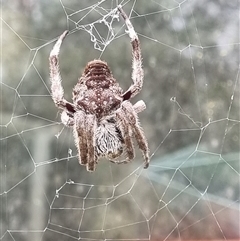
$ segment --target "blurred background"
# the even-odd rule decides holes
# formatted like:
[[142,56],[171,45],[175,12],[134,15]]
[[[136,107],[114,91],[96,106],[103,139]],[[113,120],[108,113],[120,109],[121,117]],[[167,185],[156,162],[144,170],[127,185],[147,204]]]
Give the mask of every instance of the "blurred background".
[[[181,240],[238,240],[240,236],[239,225],[239,191],[240,177],[239,172],[240,100],[239,96],[240,54],[240,4],[238,0],[227,1],[221,0],[176,0],[118,0],[85,1],[73,0],[1,0],[1,73],[0,118],[1,122],[0,189],[0,240],[8,241],[37,240],[47,241],[54,240]],[[148,107],[139,116],[151,150],[151,163],[147,170],[143,169],[143,159],[136,147],[137,156],[134,161],[126,165],[115,165],[103,159],[99,163],[94,173],[88,173],[84,166],[79,165],[72,135],[72,130],[64,127],[60,120],[60,113],[54,105],[50,93],[48,57],[57,37],[67,28],[70,32],[62,46],[60,57],[60,65],[66,99],[71,100],[72,90],[88,61],[99,58],[107,61],[114,75],[125,91],[131,84],[131,47],[124,23],[114,10],[119,3],[130,17],[141,42],[145,77],[143,89],[132,101],[133,104],[142,98]]]

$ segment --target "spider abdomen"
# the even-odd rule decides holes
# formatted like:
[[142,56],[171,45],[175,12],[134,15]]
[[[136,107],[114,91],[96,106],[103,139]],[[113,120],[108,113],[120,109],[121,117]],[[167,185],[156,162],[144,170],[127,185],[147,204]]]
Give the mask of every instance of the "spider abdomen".
[[93,76],[88,79],[87,78],[86,85],[88,89],[106,89],[110,88],[111,82],[111,80],[110,80],[103,75],[98,75],[100,76]]
[[77,105],[80,109],[84,110],[87,114],[95,114],[98,119],[102,117],[113,113],[116,109],[120,107],[121,103],[123,100],[122,94],[123,92],[121,88],[114,78],[106,62],[99,60],[93,60],[87,64],[82,75],[77,84],[74,88],[73,95],[73,100]]
[[77,100],[77,104],[79,107],[79,109],[83,109],[87,114],[94,114],[99,118],[110,114],[120,107],[122,101],[121,97],[115,96],[111,91],[107,90],[101,90],[103,91],[95,90],[96,91],[91,90],[93,91],[88,91],[86,92],[84,97],[80,99]]

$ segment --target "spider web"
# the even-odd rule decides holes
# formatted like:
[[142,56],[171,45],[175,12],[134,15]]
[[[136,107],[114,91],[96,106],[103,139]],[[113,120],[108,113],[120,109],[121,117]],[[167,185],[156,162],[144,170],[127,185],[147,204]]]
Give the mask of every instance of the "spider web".
[[[230,240],[240,238],[239,227],[239,165],[240,101],[239,96],[240,40],[240,1],[188,0],[179,1],[173,0],[129,0],[73,1],[61,0],[49,1],[17,0],[7,1],[1,0],[1,105],[0,224],[0,240],[157,240],[202,240],[207,239]],[[100,58],[107,61],[120,84],[125,90],[131,83],[131,48],[129,39],[125,32],[124,23],[117,13],[116,6],[121,4],[133,23],[141,42],[145,74],[144,89],[132,102],[142,99],[146,102],[147,109],[139,115],[147,137],[151,151],[151,163],[147,170],[143,169],[143,160],[136,147],[137,156],[134,161],[125,165],[115,165],[105,160],[101,160],[94,173],[88,173],[85,168],[78,163],[71,130],[63,127],[50,95],[48,69],[48,56],[56,38],[66,29],[71,30],[61,49],[60,63],[66,99],[71,100],[71,91],[87,62],[95,58]]]

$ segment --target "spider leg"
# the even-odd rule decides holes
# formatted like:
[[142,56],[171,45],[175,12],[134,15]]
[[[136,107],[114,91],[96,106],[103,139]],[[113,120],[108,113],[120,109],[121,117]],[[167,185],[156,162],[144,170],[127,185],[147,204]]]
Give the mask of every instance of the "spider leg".
[[128,122],[131,126],[135,136],[137,142],[139,147],[142,151],[145,162],[145,164],[144,168],[147,168],[149,165],[150,158],[149,157],[149,150],[146,138],[142,129],[139,123],[137,114],[132,105],[129,101],[126,101],[122,103],[122,109],[124,113],[128,120]]
[[61,84],[61,78],[59,66],[59,54],[61,45],[68,32],[69,31],[65,31],[59,38],[55,44],[51,52],[50,53],[49,60],[50,76],[51,86],[52,98],[56,106],[61,109],[66,110],[69,114],[73,114],[75,112],[74,105],[66,100],[64,98],[64,92],[63,88]]
[[124,161],[116,161],[116,163],[126,163],[134,159],[135,153],[134,154],[134,149],[132,139],[132,133],[131,129],[128,124],[126,119],[125,114],[122,110],[121,107],[117,112],[116,114],[118,122],[118,126],[122,134],[123,139],[125,144],[127,157],[126,158]]
[[90,171],[94,171],[95,169],[95,165],[97,162],[97,157],[95,153],[96,139],[96,137],[95,139],[97,127],[96,116],[94,115],[86,115],[86,122],[85,131],[87,142],[88,159],[87,166],[87,170]]
[[136,113],[140,113],[141,112],[145,109],[146,109],[146,105],[143,100],[139,100],[141,101],[137,101],[133,106],[133,107],[136,112]]
[[74,124],[74,120],[73,115],[71,115],[65,111],[64,110],[61,114],[61,120],[64,125],[68,127],[72,127]]
[[82,165],[86,165],[88,160],[88,150],[86,134],[86,127],[85,129],[86,121],[86,115],[85,113],[81,111],[77,111],[74,115],[75,115],[74,121],[75,120],[74,124],[73,133],[74,138],[76,147],[77,147],[79,159],[79,163]]
[[[120,128],[122,134],[123,132],[123,136],[125,136],[124,143],[126,144],[127,150],[127,159],[121,160],[109,160],[113,163],[120,164],[124,163],[125,164],[132,160],[134,157],[135,156],[134,149],[132,141],[132,132],[130,128],[129,129],[128,121],[125,117],[125,113],[121,110],[119,109],[117,114],[118,120],[121,120],[119,124],[118,125]],[[133,105],[133,107],[136,112],[137,113],[142,112],[146,107],[144,101],[140,100]]]
[[95,169],[95,165],[97,162],[97,158],[95,150],[96,142],[95,134],[97,127],[96,116],[94,115],[87,115],[82,111],[78,110],[74,115],[74,119],[75,121],[73,131],[76,146],[78,150],[79,156],[79,163],[82,165],[86,165],[88,171],[94,171]]
[[129,88],[123,95],[123,100],[128,100],[138,94],[142,88],[144,74],[142,66],[142,61],[140,43],[137,33],[136,33],[132,24],[129,18],[123,10],[121,6],[118,6],[118,9],[125,22],[127,29],[127,34],[129,35],[132,47],[132,77],[133,83]]

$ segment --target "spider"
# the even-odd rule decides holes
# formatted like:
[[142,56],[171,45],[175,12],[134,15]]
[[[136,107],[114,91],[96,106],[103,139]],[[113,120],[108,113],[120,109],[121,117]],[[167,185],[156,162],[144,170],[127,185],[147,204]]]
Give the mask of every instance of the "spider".
[[[118,10],[125,22],[127,29],[126,31],[130,38],[132,47],[132,77],[133,83],[125,93],[114,78],[107,63],[98,59],[88,62],[84,70],[82,75],[73,89],[73,103],[68,102],[64,97],[64,91],[61,82],[61,78],[59,66],[59,54],[61,45],[68,32],[66,30],[58,39],[50,53],[49,61],[52,98],[56,106],[62,110],[61,117],[62,122],[65,126],[73,128],[73,135],[78,153],[79,163],[86,166],[87,171],[94,171],[100,157],[104,157],[117,164],[127,163],[135,158],[133,139],[135,137],[137,143],[142,152],[144,159],[144,168],[148,167],[150,161],[148,143],[139,122],[138,113],[142,111],[146,108],[145,103],[141,100],[133,105],[129,100],[135,96],[141,91],[143,83],[143,74],[140,44],[138,37],[128,17],[120,5]],[[127,155],[123,160],[119,160],[124,153]]]

